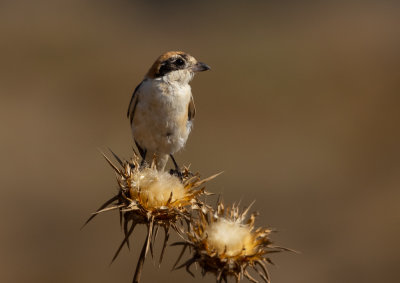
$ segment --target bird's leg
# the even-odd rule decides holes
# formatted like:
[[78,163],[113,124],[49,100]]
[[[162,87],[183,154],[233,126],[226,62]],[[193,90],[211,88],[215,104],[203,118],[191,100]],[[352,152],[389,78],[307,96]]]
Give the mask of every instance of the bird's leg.
[[147,152],[147,150],[144,150],[143,153],[142,155],[141,153],[142,159],[140,166],[141,167],[143,167],[146,161],[145,160]]
[[172,161],[173,161],[175,168],[175,170],[171,170],[170,173],[172,174],[176,174],[182,181],[183,177],[183,176],[177,163],[175,159],[171,153],[170,156]]
[[170,156],[174,164],[175,168],[175,170],[179,172],[180,170],[178,165],[175,159],[171,153]]

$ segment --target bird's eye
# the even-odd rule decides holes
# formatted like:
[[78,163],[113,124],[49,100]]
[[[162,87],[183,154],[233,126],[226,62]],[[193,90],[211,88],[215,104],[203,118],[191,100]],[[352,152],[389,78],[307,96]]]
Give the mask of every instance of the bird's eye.
[[177,66],[181,66],[185,64],[184,60],[180,58],[176,59],[175,63]]

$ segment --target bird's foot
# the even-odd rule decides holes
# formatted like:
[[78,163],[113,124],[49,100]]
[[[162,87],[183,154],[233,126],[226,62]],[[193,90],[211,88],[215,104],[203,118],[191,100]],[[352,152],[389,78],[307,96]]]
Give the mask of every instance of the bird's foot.
[[177,176],[182,182],[183,180],[183,175],[181,171],[176,169],[170,169],[169,173],[172,175]]

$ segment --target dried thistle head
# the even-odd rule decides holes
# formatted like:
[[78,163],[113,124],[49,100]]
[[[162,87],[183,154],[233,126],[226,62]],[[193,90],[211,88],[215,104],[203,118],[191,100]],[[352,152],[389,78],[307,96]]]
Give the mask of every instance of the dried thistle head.
[[195,263],[199,264],[202,270],[202,274],[213,273],[216,275],[217,282],[227,281],[228,276],[234,276],[237,283],[244,277],[253,282],[259,282],[251,276],[248,269],[254,269],[265,282],[269,283],[270,279],[268,271],[266,267],[266,263],[272,263],[269,254],[289,249],[273,245],[269,237],[272,230],[265,228],[254,228],[256,213],[247,218],[246,216],[250,208],[250,206],[244,211],[240,213],[238,206],[233,205],[225,209],[223,203],[219,202],[215,212],[210,211],[206,212],[198,211],[199,218],[193,218],[190,224],[190,229],[187,235],[187,241],[175,243],[174,245],[183,245],[183,249],[177,262],[179,261],[187,247],[191,247],[193,251],[193,256],[188,260],[177,268],[187,267],[185,268],[193,277],[193,273],[190,270],[190,266]]
[[169,236],[169,231],[171,226],[181,237],[184,233],[181,227],[184,221],[189,223],[191,209],[201,209],[205,211],[208,207],[198,197],[201,195],[209,195],[202,186],[206,182],[216,177],[218,174],[205,179],[201,180],[199,174],[192,174],[186,167],[180,173],[181,178],[166,172],[157,170],[154,162],[150,167],[145,164],[140,164],[138,155],[134,154],[131,160],[127,161],[123,161],[111,151],[115,158],[118,162],[119,166],[113,164],[107,156],[103,155],[112,168],[114,169],[119,187],[117,195],[107,201],[87,220],[86,224],[90,221],[98,214],[106,211],[115,210],[119,210],[120,218],[120,222],[123,227],[125,237],[113,257],[112,262],[116,259],[125,244],[129,247],[129,238],[137,224],[146,224],[148,232],[146,239],[142,249],[136,269],[133,282],[139,282],[141,270],[149,248],[153,256],[153,243],[156,239],[159,227],[163,228],[165,233],[164,242],[159,261],[161,263]]

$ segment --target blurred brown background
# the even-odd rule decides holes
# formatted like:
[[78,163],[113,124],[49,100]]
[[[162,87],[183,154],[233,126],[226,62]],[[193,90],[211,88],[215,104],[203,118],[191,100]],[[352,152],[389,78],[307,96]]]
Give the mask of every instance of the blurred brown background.
[[[400,282],[398,267],[400,260],[400,137],[399,133],[400,111],[400,5],[394,1],[331,2],[261,1],[155,1],[0,1],[0,98],[1,140],[0,270],[1,282],[130,282],[144,237],[144,229],[136,230],[133,253],[126,249],[110,268],[109,263],[122,238],[117,213],[104,214],[80,232],[79,227],[101,203],[114,194],[116,187],[114,174],[96,149],[110,147],[123,157],[130,157],[133,143],[125,115],[132,92],[157,56],[168,50],[183,50],[212,66],[212,71],[199,74],[192,83],[197,109],[195,126],[184,151],[176,156],[178,161],[207,176],[220,171],[226,172],[208,186],[209,191],[223,194],[227,203],[241,200],[246,205],[255,199],[254,209],[261,213],[258,224],[274,227],[280,231],[272,236],[276,243],[301,251],[300,255],[287,253],[273,256],[277,266],[270,267],[273,283],[286,282]],[[141,282],[203,282],[198,271],[194,280],[183,270],[169,272],[179,250],[171,246],[160,270],[148,259]],[[205,282],[214,282],[213,277],[206,275]]]

